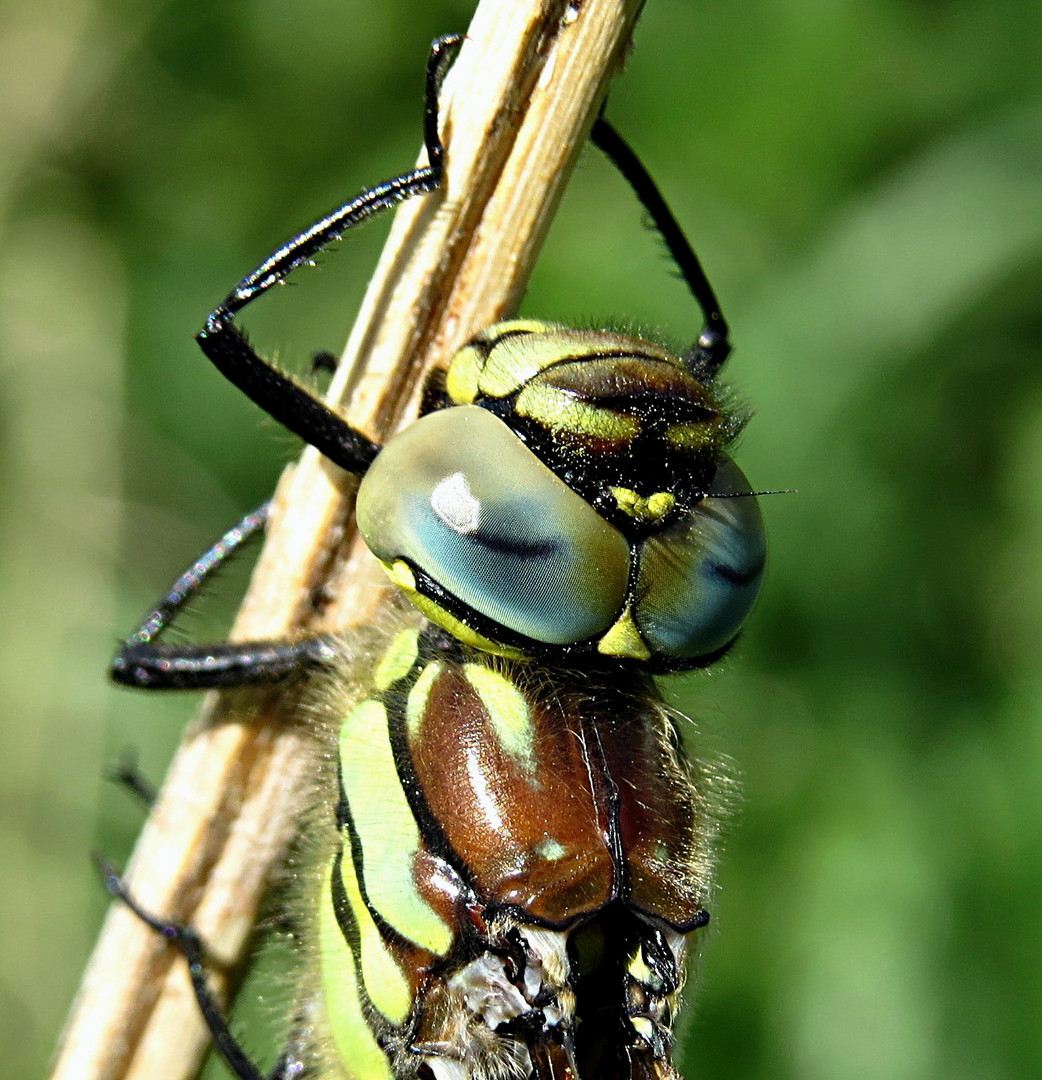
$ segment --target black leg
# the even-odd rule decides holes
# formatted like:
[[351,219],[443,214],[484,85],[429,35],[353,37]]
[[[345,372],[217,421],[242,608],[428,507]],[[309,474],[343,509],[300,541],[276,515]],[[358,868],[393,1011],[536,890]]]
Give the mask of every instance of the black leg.
[[231,1031],[226,1018],[210,987],[205,970],[206,957],[204,946],[198,935],[191,927],[158,919],[140,907],[113,866],[101,856],[95,856],[95,861],[110,894],[124,903],[141,920],[176,947],[187,961],[194,994],[205,1022],[211,1033],[216,1048],[238,1080],[286,1080],[300,1074],[299,1060],[283,1054],[272,1073],[264,1074],[249,1057]]
[[727,325],[721,313],[718,301],[698,258],[655,183],[632,149],[602,115],[595,123],[591,133],[592,141],[606,154],[630,185],[662,236],[672,257],[703,313],[704,324],[700,336],[688,355],[688,360],[695,371],[711,379],[722,367],[730,351]]
[[204,353],[225,376],[271,416],[348,472],[363,473],[379,450],[377,445],[354,429],[316,397],[279,372],[255,352],[233,320],[237,312],[340,237],[347,230],[409,198],[434,191],[442,184],[444,151],[438,132],[438,96],[440,85],[461,35],[450,35],[434,41],[428,62],[425,87],[424,136],[429,164],[372,187],[330,213],[282,246],[245,278],[209,316],[197,339]]
[[219,566],[265,526],[269,508],[266,503],[243,518],[187,569],[121,647],[113,660],[109,673],[116,682],[145,689],[210,689],[273,684],[315,666],[327,663],[337,654],[331,636],[323,635],[292,641],[260,641],[170,645],[157,640]]
[[124,752],[121,759],[105,769],[105,779],[119,785],[127,791],[147,809],[152,807],[156,800],[157,790],[155,786],[139,767],[136,750],[130,748]]

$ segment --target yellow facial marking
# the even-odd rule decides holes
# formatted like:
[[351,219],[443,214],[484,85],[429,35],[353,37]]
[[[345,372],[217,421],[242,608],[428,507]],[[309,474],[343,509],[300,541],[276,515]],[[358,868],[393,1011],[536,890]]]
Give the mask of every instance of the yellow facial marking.
[[628,606],[623,614],[616,622],[599,640],[597,650],[604,655],[626,657],[642,660],[651,658],[651,652],[641,636],[633,618],[632,612]]
[[627,966],[628,973],[637,981],[642,984],[649,986],[653,986],[653,981],[658,982],[644,959],[642,951],[639,947],[630,960]]
[[499,672],[483,664],[466,664],[464,668],[467,679],[478,694],[484,704],[494,730],[504,750],[527,772],[535,773],[537,765],[534,750],[534,731],[527,701],[514,682]]
[[[407,564],[400,560],[393,564],[382,564],[389,576],[402,590],[408,599],[427,619],[446,630],[464,644],[490,654],[517,660],[528,660],[528,656],[519,649],[493,641],[468,626],[434,601],[420,593],[415,586],[415,578]],[[407,575],[401,572],[398,568],[403,568]]]
[[662,520],[674,511],[676,501],[675,496],[667,492],[659,492],[645,497],[630,489],[622,487],[612,487],[610,490],[620,511],[643,523],[653,524]]
[[[359,995],[358,981],[353,955],[341,932],[331,902],[320,904],[319,925],[320,972],[323,986],[322,998],[329,1032],[340,1060],[350,1065],[354,1080],[391,1080],[391,1072],[388,1060],[379,1046],[365,1019]],[[323,885],[323,897],[329,897],[331,866],[326,872]]]
[[416,589],[415,575],[407,563],[402,560],[397,560],[392,563],[381,562],[381,566],[392,582],[399,588],[408,593],[414,593]]

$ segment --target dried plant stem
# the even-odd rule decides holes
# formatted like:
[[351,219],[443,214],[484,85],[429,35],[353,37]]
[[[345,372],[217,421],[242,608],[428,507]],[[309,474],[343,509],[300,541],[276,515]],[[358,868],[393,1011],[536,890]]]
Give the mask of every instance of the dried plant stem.
[[[381,438],[414,412],[423,375],[474,333],[515,310],[563,186],[630,37],[642,0],[482,0],[441,97],[449,176],[443,191],[401,207],[330,394],[354,424]],[[296,703],[272,692],[213,694],[185,739],[136,850],[127,877],[141,905],[162,916],[192,923],[205,940],[222,972],[238,970],[264,889],[283,855],[308,784],[310,745],[298,727],[286,721]],[[181,961],[172,949],[118,904],[110,912],[55,1059],[54,1080],[179,1080],[195,1075],[208,1043]],[[373,563],[347,525],[351,481],[309,448],[281,480],[268,539],[234,632],[239,639],[280,637],[303,630],[352,627],[372,622],[385,593]],[[321,594],[337,596],[319,615],[313,599]]]

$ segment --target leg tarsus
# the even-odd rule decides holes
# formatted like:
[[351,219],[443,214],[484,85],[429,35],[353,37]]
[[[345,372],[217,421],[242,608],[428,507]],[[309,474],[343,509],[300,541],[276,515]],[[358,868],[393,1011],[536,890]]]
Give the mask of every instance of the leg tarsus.
[[124,649],[133,643],[148,644],[167,628],[206,581],[223,563],[246,543],[266,527],[270,510],[270,502],[265,502],[245,515],[232,528],[228,530],[184,572],[174,582],[163,597],[124,644]]
[[133,634],[124,641],[110,666],[110,675],[117,683],[147,689],[210,689],[274,684],[310,668],[329,663],[337,653],[336,639],[330,635],[319,635],[292,641],[263,641],[170,645],[158,640],[206,581],[231,556],[266,525],[270,506],[267,502],[245,516],[213,544],[174,583]]

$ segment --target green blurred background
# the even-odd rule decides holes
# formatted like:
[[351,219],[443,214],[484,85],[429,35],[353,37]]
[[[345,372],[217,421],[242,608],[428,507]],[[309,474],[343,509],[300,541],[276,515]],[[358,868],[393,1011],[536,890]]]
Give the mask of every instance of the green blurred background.
[[[682,1057],[690,1079],[949,1080],[1042,1076],[1042,648],[1042,312],[1042,6],[1035,0],[851,0],[843,5],[794,0],[649,0],[630,65],[613,90],[610,114],[637,145],[700,249],[735,330],[730,376],[756,410],[739,455],[755,486],[799,490],[765,499],[773,559],[765,595],[736,654],[717,671],[672,683],[709,753],[732,757],[745,794],[729,828],[698,1009]],[[347,194],[410,163],[418,146],[421,71],[429,38],[468,23],[466,0],[143,0],[10,0],[0,11],[0,478],[2,746],[0,757],[0,1041],[6,1078],[41,1076],[106,904],[86,856],[96,847],[123,861],[141,820],[129,798],[101,780],[105,765],[137,746],[145,772],[158,777],[194,703],[186,696],[154,700],[107,687],[103,669],[116,641],[199,547],[268,492],[294,443],[219,379],[190,341],[206,310],[275,243]],[[579,167],[523,310],[560,320],[630,318],[682,341],[695,335],[697,316],[620,181],[590,152]],[[318,346],[339,350],[385,228],[377,224],[249,315],[255,338],[298,365]],[[206,634],[239,589],[225,580],[202,603],[193,630]]]

